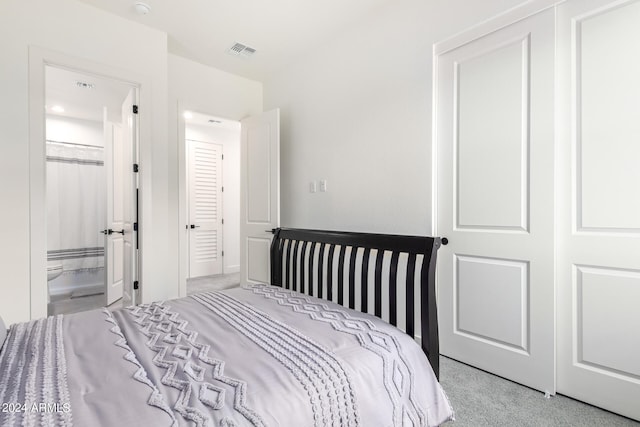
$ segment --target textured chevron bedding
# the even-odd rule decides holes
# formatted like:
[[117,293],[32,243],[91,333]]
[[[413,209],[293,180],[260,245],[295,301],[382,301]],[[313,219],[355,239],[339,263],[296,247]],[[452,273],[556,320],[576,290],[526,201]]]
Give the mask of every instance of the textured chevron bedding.
[[0,356],[0,425],[121,426],[315,426],[437,426],[453,417],[452,409],[421,349],[411,338],[375,317],[359,313],[328,302],[272,286],[256,285],[112,311],[103,310],[53,317],[12,326]]

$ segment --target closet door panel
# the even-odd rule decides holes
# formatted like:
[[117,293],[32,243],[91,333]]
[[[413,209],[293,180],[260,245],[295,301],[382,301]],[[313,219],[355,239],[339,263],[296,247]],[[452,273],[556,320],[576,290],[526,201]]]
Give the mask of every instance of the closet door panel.
[[449,244],[439,250],[438,279],[441,350],[442,354],[542,391],[555,393],[554,360],[554,273],[553,222],[554,12],[549,9],[452,48],[437,56],[436,108],[437,174],[437,234],[449,238]]
[[637,80],[640,73],[640,1],[572,0],[558,6],[559,111],[558,120],[558,249],[557,276],[558,316],[558,391],[562,393],[640,421],[640,302],[640,155],[640,85]]
[[461,59],[454,64],[455,106],[454,142],[457,153],[457,190],[458,197],[456,209],[458,228],[526,230],[527,206],[528,121],[529,51],[529,37],[528,36],[467,59]]
[[573,18],[573,53],[575,57],[574,83],[576,91],[573,101],[576,107],[576,158],[578,186],[578,225],[581,230],[600,230],[640,232],[640,168],[638,164],[640,157],[640,85],[638,79],[640,75],[640,61],[637,56],[640,34],[640,2],[630,2],[628,4],[596,11],[583,17]]

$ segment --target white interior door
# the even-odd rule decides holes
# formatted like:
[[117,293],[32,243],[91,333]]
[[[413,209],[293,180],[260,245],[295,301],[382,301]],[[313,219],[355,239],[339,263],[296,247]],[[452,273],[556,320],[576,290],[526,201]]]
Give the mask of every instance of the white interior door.
[[279,111],[277,109],[244,119],[241,123],[241,224],[240,228],[241,246],[241,283],[270,283],[270,271],[269,252],[272,236],[270,230],[280,226],[280,212]]
[[640,118],[640,1],[571,0],[558,7],[558,44],[560,100],[558,230],[558,354],[557,367],[559,392],[635,419],[640,420]]
[[106,227],[103,231],[105,244],[105,292],[108,306],[123,298],[124,267],[123,263],[124,235],[109,233],[109,230],[122,230],[124,221],[123,203],[123,146],[122,127],[120,123],[114,123],[107,120],[107,114],[105,108],[104,122],[105,161],[104,165],[106,178]]
[[223,270],[222,255],[223,242],[222,177],[222,145],[188,140],[187,144],[188,202],[188,212],[189,223],[187,227],[189,238],[189,278],[220,274]]
[[136,201],[138,184],[133,165],[137,163],[137,151],[138,117],[134,110],[136,104],[137,90],[132,88],[122,105],[122,154],[123,158],[122,177],[122,205],[123,217],[121,230],[123,243],[122,252],[123,276],[123,306],[136,305],[137,301],[134,284],[137,279],[137,231],[134,226],[137,216],[137,205]]
[[437,58],[436,110],[437,172],[437,234],[449,238],[449,245],[440,248],[438,272],[441,353],[445,355],[542,391],[555,392],[554,363],[554,189],[553,184],[554,126],[554,10],[547,10],[441,54]]

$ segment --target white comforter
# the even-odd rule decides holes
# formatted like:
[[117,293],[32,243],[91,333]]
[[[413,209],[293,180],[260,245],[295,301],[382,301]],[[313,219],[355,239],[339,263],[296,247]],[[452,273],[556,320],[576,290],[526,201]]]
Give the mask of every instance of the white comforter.
[[324,301],[279,288],[262,285],[200,294],[180,299],[128,308],[111,313],[105,310],[53,317],[12,326],[0,356],[0,425],[157,426],[331,426],[434,426],[452,418],[452,409],[421,349],[410,337],[379,319]]

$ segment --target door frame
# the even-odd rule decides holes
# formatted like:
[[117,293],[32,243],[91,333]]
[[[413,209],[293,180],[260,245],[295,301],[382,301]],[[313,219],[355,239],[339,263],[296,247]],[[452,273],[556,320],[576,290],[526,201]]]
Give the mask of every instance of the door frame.
[[[35,46],[29,46],[28,82],[29,86],[29,175],[30,225],[29,229],[30,257],[29,279],[30,285],[30,318],[35,319],[47,316],[48,294],[47,276],[46,177],[46,156],[45,67],[50,66],[119,81],[138,89],[139,103],[143,105],[151,105],[150,91],[142,90],[151,87],[150,79],[137,73]],[[143,165],[151,156],[151,109],[142,108],[139,117],[139,128],[137,141],[138,163]],[[143,228],[141,224],[151,223],[150,218],[151,213],[142,208],[151,205],[151,170],[141,169],[139,180],[139,191],[141,196],[138,213],[139,229]],[[139,231],[138,265],[135,279],[142,283],[142,271],[144,239],[144,233]]]
[[[186,283],[189,269],[189,243],[187,230],[183,227],[188,223],[188,207],[187,202],[188,186],[187,175],[186,130],[187,124],[183,114],[187,111],[206,115],[226,120],[240,122],[240,120],[235,118],[229,118],[223,115],[207,112],[207,108],[203,108],[189,103],[178,100],[177,105],[177,112],[178,124],[177,128],[178,136],[178,151],[177,155],[178,163],[178,202],[179,206],[178,211],[178,231],[179,235],[178,239],[179,253],[178,278],[178,296],[183,297],[187,295],[187,287]],[[223,258],[222,269],[224,275],[225,271],[224,259]],[[223,250],[227,239],[223,239]],[[223,194],[223,207],[224,205],[224,192]]]

